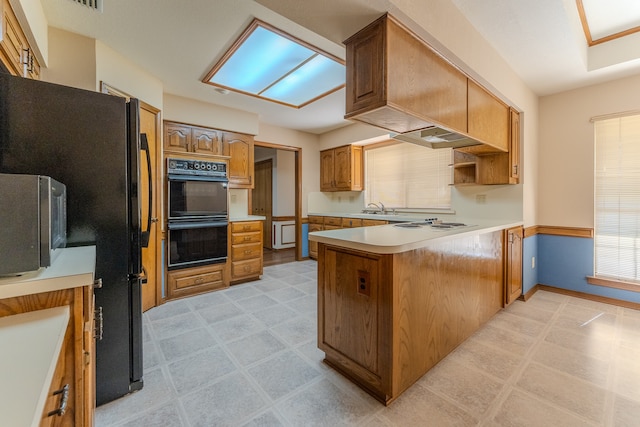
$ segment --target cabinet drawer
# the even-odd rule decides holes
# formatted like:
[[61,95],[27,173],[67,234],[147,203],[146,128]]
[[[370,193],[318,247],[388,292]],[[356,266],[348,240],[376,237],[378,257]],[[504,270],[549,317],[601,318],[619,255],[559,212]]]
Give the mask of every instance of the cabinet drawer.
[[261,231],[261,221],[248,221],[246,222],[233,222],[231,225],[231,229],[232,233],[246,232],[255,231]]
[[235,261],[231,263],[231,270],[232,278],[236,279],[237,278],[251,276],[259,276],[262,272],[262,259],[250,259],[252,260],[240,261]]
[[338,226],[342,227],[342,218],[340,217],[325,217],[324,219],[324,223],[325,225]]
[[231,244],[233,245],[251,243],[261,243],[262,236],[260,232],[250,232],[248,233],[240,233],[232,234],[231,239]]
[[260,258],[262,254],[262,245],[259,241],[258,243],[245,244],[239,245],[233,245],[231,249],[231,257],[232,261],[237,261],[258,258]]
[[347,228],[360,227],[362,226],[363,219],[353,218],[342,218],[342,222],[341,224],[343,228]]
[[175,279],[176,289],[180,289],[189,288],[194,286],[207,285],[212,285],[217,283],[221,283],[223,279],[223,275],[221,270],[207,273],[200,274],[183,277],[179,277]]
[[383,225],[388,224],[388,221],[384,220],[377,220],[363,219],[362,221],[362,225],[365,226],[372,226]]
[[311,224],[324,224],[324,217],[322,216],[308,216],[308,223]]

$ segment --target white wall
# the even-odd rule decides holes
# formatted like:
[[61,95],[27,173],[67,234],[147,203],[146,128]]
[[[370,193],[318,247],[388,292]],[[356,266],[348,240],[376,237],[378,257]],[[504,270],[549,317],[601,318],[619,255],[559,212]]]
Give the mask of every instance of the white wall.
[[26,0],[11,0],[13,10],[24,32],[26,37],[38,60],[43,67],[48,65],[49,48],[48,45],[48,23],[40,1]]
[[588,120],[595,116],[630,111],[640,111],[640,75],[540,98],[540,165],[538,178],[540,192],[538,212],[539,224],[544,225],[582,227],[590,228],[594,226],[593,216],[594,190],[594,145],[593,124]]
[[95,40],[59,29],[49,27],[49,62],[48,67],[41,67],[41,80],[87,90],[95,91],[96,85],[96,63]]
[[171,94],[164,93],[164,119],[230,131],[254,135],[258,133],[258,115],[254,113],[233,109],[218,105],[195,100]]
[[277,150],[276,155],[276,161],[274,164],[274,173],[273,216],[295,216],[295,153],[292,151]]
[[95,57],[96,67],[96,85],[94,90],[101,91],[101,83],[103,82],[118,90],[143,101],[152,106],[161,110],[163,109],[163,86],[161,81],[149,72],[143,69],[114,50],[100,41],[96,41],[96,53]]

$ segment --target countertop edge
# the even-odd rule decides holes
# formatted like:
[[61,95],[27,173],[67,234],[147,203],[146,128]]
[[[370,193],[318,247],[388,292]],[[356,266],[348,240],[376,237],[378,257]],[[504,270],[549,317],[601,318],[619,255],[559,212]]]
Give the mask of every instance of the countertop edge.
[[[321,243],[378,254],[394,254],[422,248],[437,243],[455,238],[488,233],[523,225],[523,221],[514,221],[494,224],[477,228],[469,229],[468,228],[449,231],[427,238],[417,238],[412,241],[399,244],[393,244],[393,242],[383,245],[369,243],[363,240],[358,241],[350,239],[346,236],[345,237],[335,236],[336,232],[354,229],[346,229],[322,231],[309,233],[309,240]],[[367,231],[375,233],[375,229],[380,229],[388,227],[393,227],[393,224],[373,227],[366,227]]]

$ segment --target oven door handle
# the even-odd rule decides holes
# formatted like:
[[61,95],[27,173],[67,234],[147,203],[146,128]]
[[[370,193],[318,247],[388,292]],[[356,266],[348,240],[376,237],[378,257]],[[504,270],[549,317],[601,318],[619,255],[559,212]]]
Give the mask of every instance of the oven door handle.
[[168,180],[173,181],[198,181],[219,182],[228,183],[228,178],[221,176],[206,176],[186,174],[177,174],[168,174],[167,176]]
[[228,221],[208,221],[206,222],[177,222],[179,223],[173,222],[168,222],[168,230],[177,230],[192,229],[208,227],[225,227],[228,225]]

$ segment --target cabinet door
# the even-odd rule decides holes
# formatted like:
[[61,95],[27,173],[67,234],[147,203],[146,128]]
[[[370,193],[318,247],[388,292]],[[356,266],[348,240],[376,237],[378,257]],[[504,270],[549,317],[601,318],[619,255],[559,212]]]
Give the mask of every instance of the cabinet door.
[[230,188],[253,188],[253,171],[254,165],[253,160],[254,152],[253,154],[254,145],[253,136],[244,134],[225,132],[224,135],[223,146],[224,154],[230,156],[228,171],[229,184]]
[[505,152],[509,151],[509,107],[503,103],[483,88],[470,79],[468,81],[468,132],[472,137],[501,151]]
[[[318,253],[318,242],[309,240],[308,242],[309,244],[309,256],[314,259],[317,259]],[[311,223],[309,223],[309,227],[308,229],[309,233],[323,230],[323,225],[319,224]]]
[[192,133],[193,152],[212,155],[223,155],[222,139],[220,133],[209,129],[199,128],[193,128]]
[[343,147],[334,148],[334,186],[336,190],[347,191],[351,189],[351,146],[345,146]]
[[192,142],[192,128],[187,125],[183,125],[169,122],[165,122],[164,131],[164,148],[166,151],[181,152],[188,152],[191,150]]
[[385,98],[385,83],[384,79],[385,57],[384,35],[385,27],[385,21],[380,20],[360,32],[345,42],[346,48],[346,115],[362,110],[368,110],[381,105]]
[[320,187],[321,191],[333,191],[334,187],[335,180],[334,173],[334,150],[334,149],[321,151],[320,156]]
[[518,112],[512,109],[510,111],[510,146],[509,157],[510,183],[515,184],[519,183],[520,173],[520,116]]
[[507,305],[516,300],[522,293],[522,263],[523,227],[515,227],[510,229],[506,230],[506,254],[505,301]]
[[24,45],[22,31],[8,0],[2,0],[2,36],[0,40],[0,55],[11,74],[19,76],[23,76],[23,70],[22,61]]
[[319,313],[323,314],[319,322],[319,332],[320,348],[327,347],[338,350],[342,355],[368,372],[380,377],[381,362],[379,358],[381,341],[379,335],[379,317],[383,302],[379,296],[380,261],[376,258],[344,251],[338,248],[322,246],[320,250],[324,251],[323,263],[318,266],[322,269],[323,281],[319,281]]

